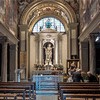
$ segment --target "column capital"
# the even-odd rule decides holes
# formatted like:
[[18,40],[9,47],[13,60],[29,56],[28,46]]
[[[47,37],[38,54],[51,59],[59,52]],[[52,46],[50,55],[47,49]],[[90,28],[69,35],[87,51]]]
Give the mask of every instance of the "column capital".
[[61,41],[62,41],[62,36],[60,35],[58,35],[58,40]]
[[10,46],[10,50],[14,50],[18,48],[18,45],[16,44],[11,44]]
[[78,23],[69,23],[68,26],[69,28],[73,29],[77,28]]
[[20,24],[22,25],[19,25],[20,31],[26,31],[28,29],[28,25],[24,24]]
[[8,40],[6,36],[0,36],[0,43],[8,42]]
[[95,33],[91,33],[90,35],[89,33],[89,37],[93,37],[97,35]]
[[95,40],[97,36],[98,35],[92,34],[90,34],[88,39],[90,40],[88,41],[93,41],[91,42],[95,41]]

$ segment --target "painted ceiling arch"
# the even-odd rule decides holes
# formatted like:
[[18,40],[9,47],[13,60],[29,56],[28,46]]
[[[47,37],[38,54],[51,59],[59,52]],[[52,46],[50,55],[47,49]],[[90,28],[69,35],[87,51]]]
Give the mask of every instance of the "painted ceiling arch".
[[36,22],[44,17],[45,17],[49,16],[54,17],[61,21],[65,27],[66,30],[68,30],[68,24],[73,23],[77,21],[75,12],[73,10],[69,4],[65,2],[61,2],[57,0],[51,1],[53,0],[42,0],[37,2],[35,1],[34,3],[34,1],[27,6],[24,10],[21,16],[20,24],[27,24],[30,32],[31,30],[32,32],[32,29]]

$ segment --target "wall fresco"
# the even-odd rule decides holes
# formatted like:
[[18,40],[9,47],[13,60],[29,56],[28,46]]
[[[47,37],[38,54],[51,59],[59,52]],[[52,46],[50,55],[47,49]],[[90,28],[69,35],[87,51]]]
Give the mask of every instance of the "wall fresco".
[[5,9],[4,2],[5,4],[4,0],[0,0],[0,22],[3,23],[4,23],[5,19]]
[[100,5],[99,0],[81,0],[80,3],[80,25],[81,25],[80,29],[83,30],[86,28],[96,15],[97,14],[98,14],[100,7]]
[[15,34],[17,31],[17,7],[18,9],[17,5],[17,1],[15,0],[5,0],[6,2],[5,6],[6,4],[6,10],[5,19],[5,23],[6,25],[13,34]]

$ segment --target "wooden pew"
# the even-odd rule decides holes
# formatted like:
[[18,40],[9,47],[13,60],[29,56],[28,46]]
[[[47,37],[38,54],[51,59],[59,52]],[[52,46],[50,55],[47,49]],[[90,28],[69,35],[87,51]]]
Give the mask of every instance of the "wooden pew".
[[100,84],[97,82],[60,82],[57,84]]
[[[100,94],[62,94],[64,95],[64,99],[62,100],[73,100],[73,98],[73,97],[76,98],[85,98],[85,100],[88,100],[88,98],[93,98],[91,99],[96,100],[96,98],[100,98]],[[67,98],[70,97],[72,98],[72,99]],[[80,99],[80,100],[81,100],[82,99]]]
[[[23,86],[25,87],[21,86],[18,86],[14,85],[16,86],[2,85],[4,86],[0,86],[0,88],[4,89],[2,88],[6,89],[4,88],[9,89],[25,89],[25,99],[27,95],[28,98],[31,98],[31,87],[29,86]],[[20,96],[23,96],[23,93],[20,93]],[[28,91],[28,96],[27,93],[27,89]]]
[[0,93],[5,93],[3,94],[8,93],[22,93],[23,95],[23,100],[25,100],[25,89],[12,89],[4,88],[0,88]]
[[[97,96],[100,92],[100,84],[99,84],[96,82],[89,83],[85,83],[81,82],[83,83],[77,82],[70,82],[68,83],[64,82],[60,82],[59,81],[58,86],[59,93],[61,100],[66,100],[66,96],[65,98],[64,95],[69,94],[75,94],[75,95],[79,93],[80,93],[80,95],[88,93],[86,94],[90,94],[90,92],[93,96],[93,94],[97,94]],[[97,98],[99,97],[98,95]],[[70,95],[69,96],[70,98]]]
[[100,86],[61,86],[60,85],[59,90],[62,89],[100,89]]
[[[22,85],[27,85],[31,86],[31,89],[34,90],[35,90],[35,82],[0,82],[0,85],[19,85],[17,86]],[[33,91],[32,91],[33,93],[35,92]]]
[[31,98],[31,92],[32,94],[32,98],[33,96],[34,100],[36,99],[35,94],[35,83],[33,82],[1,82],[0,85],[0,87],[13,88],[25,89],[27,94],[28,92],[29,94],[29,98]]
[[79,85],[77,84],[81,85],[86,84],[84,85],[88,84],[86,85],[90,84],[93,85],[91,84],[95,85],[93,84],[100,84],[97,82],[86,82],[88,83],[82,82],[58,82],[58,86],[61,85],[72,85],[72,84],[76,85],[74,84]]
[[58,85],[58,89],[59,91],[59,87],[62,86],[96,86],[100,85],[100,84],[96,82],[87,83],[81,82],[83,83],[79,82],[59,82]]
[[0,97],[3,97],[3,100],[8,100],[8,98],[11,100],[9,97],[13,97],[13,100],[17,100],[17,94],[0,94]]
[[66,100],[66,97],[63,95],[70,94],[79,94],[80,92],[81,95],[85,93],[86,94],[93,94],[91,95],[96,94],[100,94],[100,89],[61,89],[60,91],[61,95],[60,93],[61,100]]
[[66,98],[66,100],[85,100],[87,99],[81,98]]

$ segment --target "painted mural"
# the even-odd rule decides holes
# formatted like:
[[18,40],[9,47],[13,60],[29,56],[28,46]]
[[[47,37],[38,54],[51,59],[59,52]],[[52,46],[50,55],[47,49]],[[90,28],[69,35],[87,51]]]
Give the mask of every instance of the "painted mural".
[[81,26],[81,30],[84,30],[93,19],[95,16],[99,11],[100,6],[99,1],[100,0],[81,0],[80,3],[80,20],[81,24],[80,22]]
[[4,0],[0,0],[0,22],[3,23],[5,22],[5,6],[4,5],[5,1]]
[[6,25],[13,34],[15,34],[17,31],[17,25],[16,27],[17,23],[17,7],[18,9],[17,5],[17,1],[15,0],[5,0],[6,2],[5,7],[6,5],[6,9],[5,12],[6,10],[5,19],[5,23]]

